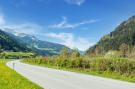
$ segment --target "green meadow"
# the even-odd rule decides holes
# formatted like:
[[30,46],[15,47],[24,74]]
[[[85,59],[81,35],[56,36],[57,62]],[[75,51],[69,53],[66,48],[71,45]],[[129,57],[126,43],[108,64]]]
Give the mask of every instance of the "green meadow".
[[7,67],[6,64],[7,60],[5,59],[0,59],[0,89],[44,89],[42,88],[28,80],[22,76],[20,75],[15,71]]

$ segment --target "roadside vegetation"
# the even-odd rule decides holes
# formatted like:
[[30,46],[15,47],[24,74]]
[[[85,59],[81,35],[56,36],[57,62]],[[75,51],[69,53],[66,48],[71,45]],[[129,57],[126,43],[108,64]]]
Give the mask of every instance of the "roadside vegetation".
[[96,75],[106,77],[117,79],[124,80],[132,82],[135,82],[135,62],[134,60],[130,60],[130,58],[124,55],[127,55],[125,51],[126,50],[116,51],[110,51],[107,53],[103,55],[104,54],[88,55],[82,55],[76,50],[75,50],[71,52],[70,53],[67,49],[63,49],[59,55],[52,56],[48,57],[40,57],[30,58],[23,60],[23,62],[38,65],[45,66],[58,69],[62,69],[71,71],[83,73]]
[[7,59],[18,59],[27,58],[31,58],[37,56],[33,53],[29,52],[1,52],[0,54],[0,58]]
[[38,86],[39,85],[34,84],[28,80],[26,79],[22,76],[18,74],[18,73],[11,69],[6,66],[6,62],[9,60],[6,59],[0,59],[0,89],[44,89]]

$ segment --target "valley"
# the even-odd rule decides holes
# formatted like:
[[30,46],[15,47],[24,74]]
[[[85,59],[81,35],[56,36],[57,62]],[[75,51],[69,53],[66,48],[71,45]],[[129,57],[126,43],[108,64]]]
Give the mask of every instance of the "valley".
[[73,0],[0,0],[0,89],[135,89],[135,0]]

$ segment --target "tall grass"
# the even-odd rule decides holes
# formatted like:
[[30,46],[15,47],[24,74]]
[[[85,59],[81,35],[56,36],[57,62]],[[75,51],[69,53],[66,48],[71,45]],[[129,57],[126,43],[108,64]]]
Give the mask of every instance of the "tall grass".
[[9,68],[5,65],[7,60],[3,59],[0,59],[0,89],[42,89],[42,88],[38,86],[35,84],[34,84],[20,75],[18,74],[14,71]]
[[125,80],[133,82],[135,82],[135,61],[130,60],[127,58],[115,57],[111,57],[101,56],[91,57],[87,55],[80,55],[78,51],[69,52],[66,50],[62,50],[62,53],[61,51],[60,55],[48,57],[39,57],[28,59],[23,60],[24,62],[38,65],[42,65],[51,67],[58,68],[73,70],[79,72],[81,71],[82,72],[99,75],[99,74],[103,76],[114,78]]
[[71,56],[66,58],[62,58],[62,60],[60,56],[55,56],[53,57],[44,57],[28,59],[23,60],[24,62],[33,64],[49,66],[49,67],[51,66],[57,68],[64,68],[76,71],[76,70],[79,71],[87,73],[99,75],[100,74],[102,76],[114,78],[118,79],[125,80],[133,82],[135,82],[135,61],[131,61],[125,58],[111,58],[99,57],[95,57],[91,59],[92,58],[86,58],[81,56],[77,57],[74,59],[73,60]]
[[29,59],[25,59],[24,62],[26,62],[34,64],[44,64],[48,65],[61,67],[72,68],[77,68],[88,69],[94,71],[107,71],[116,72],[122,75],[134,77],[135,75],[135,62],[133,61],[129,61],[128,59],[122,58],[96,58],[89,60],[84,60],[83,58],[79,58],[75,60],[67,59],[60,59],[56,57],[52,58],[54,57],[49,58],[51,57],[47,58],[49,57],[45,57],[43,58],[37,58]]

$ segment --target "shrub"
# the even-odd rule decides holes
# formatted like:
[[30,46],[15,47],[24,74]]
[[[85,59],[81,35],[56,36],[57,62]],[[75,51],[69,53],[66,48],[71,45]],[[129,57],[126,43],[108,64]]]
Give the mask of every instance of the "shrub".
[[106,71],[112,73],[118,73],[122,75],[131,76],[129,77],[135,76],[135,61],[128,60],[127,58],[113,57],[95,57],[91,58],[88,56],[82,56],[78,53],[75,51],[71,53],[70,53],[66,51],[62,51],[65,52],[60,54],[60,55],[48,57],[38,57],[24,60],[25,62],[37,64],[45,64],[53,66],[68,68],[75,68],[86,69],[90,71],[96,71],[102,73],[104,73]]

